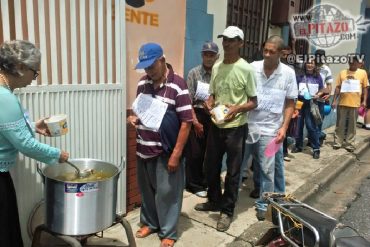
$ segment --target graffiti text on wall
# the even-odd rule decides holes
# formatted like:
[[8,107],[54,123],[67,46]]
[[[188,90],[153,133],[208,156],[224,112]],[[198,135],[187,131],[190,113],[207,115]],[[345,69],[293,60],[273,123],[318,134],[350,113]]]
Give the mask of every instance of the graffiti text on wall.
[[[125,14],[127,23],[128,22],[130,22],[138,24],[151,26],[158,27],[159,25],[159,17],[158,13],[154,13],[142,10],[139,9],[145,5],[144,1],[141,1],[144,3],[141,5],[136,6],[129,3],[129,2],[131,2],[126,0],[126,3],[131,6],[135,7],[137,8],[131,8],[126,6]],[[155,1],[154,0],[146,0],[147,3],[151,3]]]

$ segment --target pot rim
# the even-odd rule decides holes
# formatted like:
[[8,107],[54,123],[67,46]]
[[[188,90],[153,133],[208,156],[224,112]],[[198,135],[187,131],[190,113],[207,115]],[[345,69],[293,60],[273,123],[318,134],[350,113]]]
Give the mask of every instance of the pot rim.
[[[74,161],[94,161],[103,162],[111,165],[115,167],[117,169],[116,170],[113,175],[107,178],[98,180],[82,182],[67,181],[54,178],[46,175],[44,171],[50,167],[53,167],[51,166],[46,166],[42,168],[39,167],[39,163],[37,164],[39,171],[40,169],[39,173],[42,177],[50,179],[55,181],[64,183],[81,184],[91,183],[98,182],[102,182],[107,181],[113,179],[117,176],[122,172],[122,167],[115,166],[114,164],[109,162],[98,159],[88,158],[77,158],[73,159],[69,159],[69,161],[73,162]],[[64,163],[59,163],[56,165],[60,165]]]

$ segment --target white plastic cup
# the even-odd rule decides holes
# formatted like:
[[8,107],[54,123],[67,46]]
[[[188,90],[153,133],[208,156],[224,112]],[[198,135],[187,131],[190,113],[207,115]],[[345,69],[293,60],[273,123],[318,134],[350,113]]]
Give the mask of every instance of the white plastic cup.
[[67,119],[67,115],[63,114],[60,114],[52,116],[44,121],[46,123],[52,137],[64,135],[68,133]]
[[224,119],[228,112],[228,108],[224,105],[218,105],[218,106],[212,109],[213,115],[214,113],[214,118],[216,122],[217,123],[219,124],[224,123]]

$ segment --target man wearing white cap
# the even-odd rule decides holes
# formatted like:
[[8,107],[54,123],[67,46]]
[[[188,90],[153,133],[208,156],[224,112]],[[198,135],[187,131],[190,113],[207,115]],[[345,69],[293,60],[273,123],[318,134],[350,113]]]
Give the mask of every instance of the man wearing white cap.
[[[228,26],[219,37],[223,38],[224,59],[213,66],[209,90],[210,96],[206,103],[207,108],[211,111],[216,106],[226,106],[226,111],[223,121],[214,121],[210,128],[207,141],[207,148],[205,156],[205,166],[208,189],[207,195],[208,199],[207,203],[200,203],[195,206],[195,210],[200,211],[220,211],[220,217],[217,223],[217,231],[226,231],[229,227],[231,223],[238,194],[240,171],[240,167],[242,162],[247,124],[247,112],[253,109],[257,106],[256,88],[256,83],[254,71],[251,65],[241,58],[239,52],[243,45],[244,35],[242,30],[235,26]],[[225,179],[224,193],[222,193],[220,176],[223,156],[226,152],[227,156],[227,173]]]

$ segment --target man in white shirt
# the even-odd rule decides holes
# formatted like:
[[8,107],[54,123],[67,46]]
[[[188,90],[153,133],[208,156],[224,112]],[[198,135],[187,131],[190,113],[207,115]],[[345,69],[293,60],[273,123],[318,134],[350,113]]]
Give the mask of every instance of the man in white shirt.
[[280,145],[284,140],[294,108],[294,100],[298,94],[296,79],[294,70],[288,66],[280,62],[281,52],[284,45],[282,38],[278,36],[271,36],[265,43],[263,51],[264,60],[253,62],[252,65],[256,71],[258,107],[249,112],[248,119],[249,126],[255,128],[259,128],[260,136],[259,140],[255,143],[246,145],[244,159],[248,159],[251,154],[258,165],[254,172],[259,173],[260,183],[260,198],[256,201],[257,217],[260,220],[264,220],[267,208],[267,204],[261,197],[263,192],[285,192],[284,166],[283,164],[282,145],[279,149],[277,154],[270,157],[265,156],[265,151],[268,144],[272,141]]

